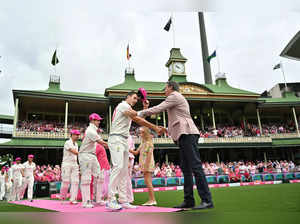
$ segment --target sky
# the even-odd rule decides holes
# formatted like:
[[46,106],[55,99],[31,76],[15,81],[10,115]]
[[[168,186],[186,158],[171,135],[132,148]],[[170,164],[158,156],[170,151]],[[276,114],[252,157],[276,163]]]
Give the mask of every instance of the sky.
[[[0,12],[0,71],[0,114],[8,114],[13,115],[14,111],[12,89],[37,90],[47,90],[50,75],[57,74],[61,76],[61,90],[104,94],[105,88],[124,82],[124,71],[127,66],[126,49],[128,42],[132,56],[131,64],[134,68],[136,79],[142,81],[168,81],[168,69],[164,66],[169,57],[170,50],[173,46],[173,33],[162,30],[173,10],[175,35],[175,47],[179,47],[182,53],[188,60],[186,64],[187,80],[193,82],[204,83],[199,28],[196,6],[190,2],[173,0],[177,5],[173,8],[164,1],[159,1],[152,6],[138,4],[134,1],[115,1],[114,4],[106,1],[37,1],[29,0],[25,2],[12,0],[1,3]],[[216,5],[204,9],[209,51],[211,53],[216,49],[222,72],[226,73],[228,83],[234,87],[260,93],[273,87],[277,83],[284,81],[280,70],[273,71],[273,66],[282,60],[288,82],[299,82],[300,68],[300,62],[279,57],[280,53],[287,43],[300,29],[300,12],[277,4],[274,10],[266,10],[262,7],[252,7],[245,5],[234,5],[228,10],[228,5],[224,6],[225,10],[221,9]],[[53,52],[56,48],[60,62],[57,66],[56,72],[50,63]],[[218,70],[217,59],[211,61],[213,81]]]

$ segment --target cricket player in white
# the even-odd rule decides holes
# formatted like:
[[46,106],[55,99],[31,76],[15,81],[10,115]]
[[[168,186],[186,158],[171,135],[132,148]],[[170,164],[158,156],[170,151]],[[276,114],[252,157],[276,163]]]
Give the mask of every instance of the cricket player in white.
[[[8,200],[6,201],[11,201],[13,200],[12,196],[13,186],[12,173],[12,169],[11,167],[7,169],[6,168],[7,180],[6,178],[5,189],[6,189],[5,198]],[[15,163],[16,162],[12,162],[12,167]]]
[[[128,166],[129,156],[129,150],[128,141],[129,131],[131,124],[132,120],[142,126],[145,126],[154,130],[160,135],[166,131],[163,127],[159,127],[152,124],[140,117],[137,117],[132,108],[136,104],[138,100],[138,95],[134,92],[130,92],[127,96],[125,101],[119,103],[114,112],[112,120],[112,124],[108,141],[109,148],[111,157],[112,167],[109,185],[108,202],[106,205],[106,208],[113,211],[117,211],[123,208],[135,208],[137,207],[132,205],[128,202],[127,195]],[[119,199],[120,205],[116,200],[115,194],[119,193]]]
[[7,177],[5,168],[4,166],[1,170],[0,175],[0,200],[1,202],[4,198],[5,194],[5,190],[7,189],[5,189],[6,175]]
[[94,182],[97,186],[96,203],[102,205],[101,193],[102,189],[102,184],[104,181],[104,175],[103,171],[101,171],[99,163],[96,156],[96,143],[102,144],[107,149],[107,143],[101,139],[97,132],[100,122],[102,119],[98,114],[94,113],[89,116],[90,124],[85,133],[85,136],[83,140],[80,148],[78,157],[79,161],[81,176],[81,181],[82,205],[85,208],[92,208],[93,206],[91,199],[90,191],[91,177],[94,176]]
[[77,196],[79,184],[79,168],[77,160],[78,150],[78,146],[77,142],[79,138],[80,134],[80,130],[71,130],[70,135],[71,133],[71,135],[70,139],[65,142],[64,147],[63,154],[63,158],[61,167],[62,171],[62,184],[60,192],[61,199],[64,200],[66,199],[69,187],[70,183],[71,184],[70,195],[70,203],[73,204],[77,204],[76,198]]
[[12,171],[12,177],[13,185],[12,194],[12,198],[13,202],[15,199],[16,201],[20,200],[22,192],[22,180],[24,176],[23,168],[24,168],[22,164],[21,163],[21,158],[19,157],[17,157],[15,161],[16,161],[16,164],[15,164],[11,167]]
[[23,170],[24,174],[23,183],[23,187],[21,195],[22,200],[23,199],[26,189],[27,188],[28,188],[27,193],[27,197],[30,202],[32,202],[33,195],[34,177],[34,170],[36,169],[36,165],[33,161],[34,156],[32,155],[28,155],[28,161],[24,163],[23,164]]

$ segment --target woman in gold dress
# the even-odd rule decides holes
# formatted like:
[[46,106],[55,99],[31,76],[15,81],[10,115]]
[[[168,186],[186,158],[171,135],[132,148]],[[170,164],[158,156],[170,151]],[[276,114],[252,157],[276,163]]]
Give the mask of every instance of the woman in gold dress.
[[146,203],[142,204],[145,206],[152,206],[157,205],[154,194],[152,182],[152,175],[155,169],[155,165],[153,153],[154,148],[152,136],[148,127],[141,127],[139,130],[139,134],[141,138],[141,143],[137,150],[136,151],[130,150],[132,154],[136,155],[140,154],[139,159],[139,166],[141,170],[143,173],[145,182],[148,189],[149,199]]

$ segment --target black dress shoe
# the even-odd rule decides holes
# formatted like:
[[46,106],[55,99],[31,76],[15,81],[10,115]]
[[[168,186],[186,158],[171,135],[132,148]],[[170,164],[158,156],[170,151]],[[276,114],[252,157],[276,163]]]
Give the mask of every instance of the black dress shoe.
[[194,203],[190,203],[184,202],[183,203],[177,206],[172,207],[175,208],[182,208],[180,209],[189,208],[193,208],[194,207]]
[[212,202],[207,202],[209,203],[205,202],[203,202],[199,205],[194,207],[193,209],[196,210],[201,209],[205,209],[214,208],[214,206]]

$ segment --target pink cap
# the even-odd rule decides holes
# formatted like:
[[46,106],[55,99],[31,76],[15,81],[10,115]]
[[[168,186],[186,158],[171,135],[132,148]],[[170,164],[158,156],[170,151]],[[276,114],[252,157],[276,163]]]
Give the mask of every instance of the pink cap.
[[93,120],[97,120],[100,121],[104,119],[102,118],[101,117],[101,116],[96,113],[92,113],[89,117],[90,122],[91,121]]
[[142,98],[141,99],[143,102],[147,100],[147,91],[143,88],[139,88],[138,91],[138,96]]
[[70,134],[73,135],[80,135],[80,131],[78,130],[73,129],[73,130],[70,131]]
[[28,154],[28,158],[34,158],[34,155],[30,154],[29,156]]
[[18,157],[14,160],[17,161],[21,161],[21,159],[22,158]]

